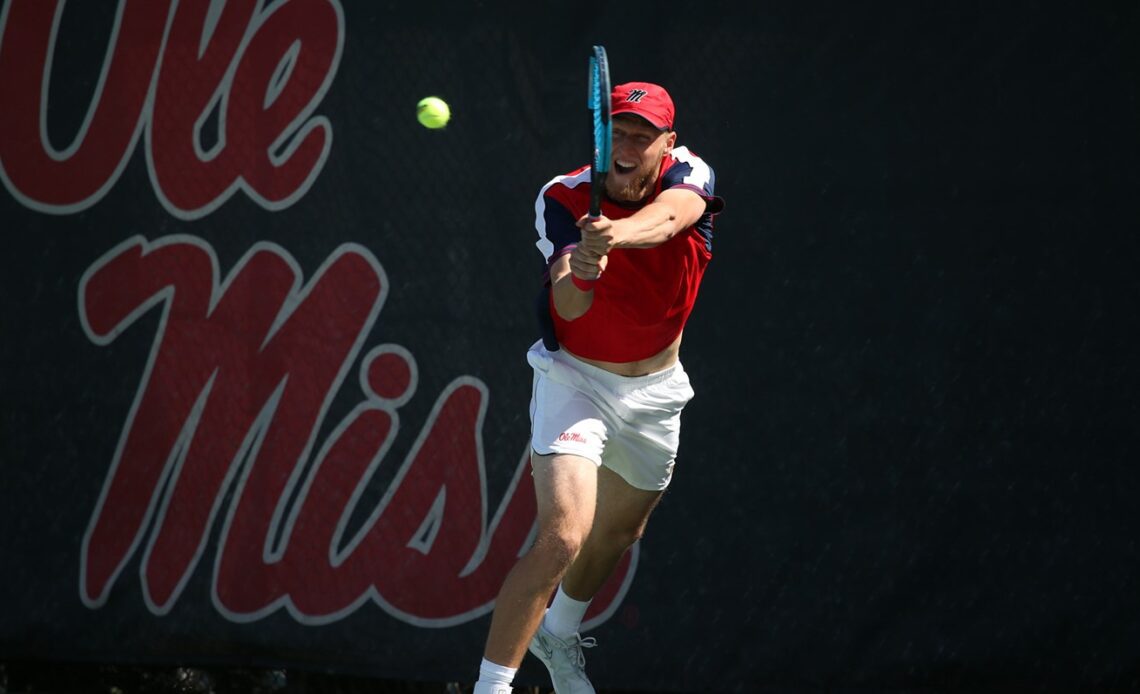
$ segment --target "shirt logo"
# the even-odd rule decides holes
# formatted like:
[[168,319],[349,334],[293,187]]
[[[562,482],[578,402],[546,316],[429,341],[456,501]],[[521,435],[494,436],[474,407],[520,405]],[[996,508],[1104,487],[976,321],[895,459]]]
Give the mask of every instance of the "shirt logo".
[[588,439],[576,432],[563,432],[558,437],[558,441],[569,441],[586,444]]
[[637,103],[641,101],[647,94],[647,90],[636,89],[632,89],[626,99],[627,102],[632,102]]

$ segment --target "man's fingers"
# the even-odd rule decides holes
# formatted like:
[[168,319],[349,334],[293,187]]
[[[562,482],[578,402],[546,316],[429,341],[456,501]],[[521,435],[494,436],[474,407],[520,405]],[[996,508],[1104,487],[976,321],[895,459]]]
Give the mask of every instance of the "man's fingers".
[[572,260],[570,264],[572,270],[591,270],[597,267],[599,263],[599,258],[590,258],[588,259],[580,259],[576,261]]
[[612,227],[613,221],[603,215],[593,220],[587,215],[580,218],[576,224],[583,232],[594,233],[602,233]]
[[593,279],[599,276],[604,269],[607,262],[607,256],[594,254],[578,246],[571,255],[569,263],[572,273],[584,279]]
[[602,244],[585,241],[584,240],[580,247],[582,248],[584,253],[594,257],[597,257],[606,253],[608,249]]
[[600,233],[583,230],[583,232],[580,244],[581,245],[597,253],[606,254],[612,247],[612,239],[609,235],[604,235]]
[[592,242],[585,240],[578,244],[578,248],[584,257],[588,257],[596,259],[606,254],[609,249],[604,244]]

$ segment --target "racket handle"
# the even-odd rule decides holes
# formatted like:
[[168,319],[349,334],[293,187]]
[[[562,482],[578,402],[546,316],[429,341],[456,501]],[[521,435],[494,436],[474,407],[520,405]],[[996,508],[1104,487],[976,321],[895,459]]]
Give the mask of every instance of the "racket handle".
[[594,219],[602,217],[602,191],[605,185],[605,173],[599,174],[596,172],[592,172],[590,177],[594,180],[591,183],[591,190],[589,190],[589,218]]

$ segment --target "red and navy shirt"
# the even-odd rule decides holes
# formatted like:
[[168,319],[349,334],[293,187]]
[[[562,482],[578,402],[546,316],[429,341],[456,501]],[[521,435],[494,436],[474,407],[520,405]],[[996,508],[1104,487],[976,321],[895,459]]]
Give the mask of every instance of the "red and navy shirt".
[[602,214],[614,220],[628,217],[655,200],[661,191],[674,188],[691,189],[708,202],[706,213],[693,225],[656,247],[615,249],[609,254],[607,268],[594,287],[594,297],[588,312],[573,321],[563,320],[554,309],[548,269],[558,258],[572,251],[582,236],[575,222],[589,211],[590,166],[554,178],[541,189],[536,201],[536,229],[540,240],[536,244],[546,260],[546,282],[537,307],[547,349],[555,350],[560,344],[573,353],[586,358],[618,363],[635,361],[656,355],[679,336],[693,307],[703,274],[712,254],[713,218],[723,207],[723,201],[714,195],[714,173],[710,166],[685,147],[677,147],[664,158],[654,191],[643,202],[628,204],[603,199]]

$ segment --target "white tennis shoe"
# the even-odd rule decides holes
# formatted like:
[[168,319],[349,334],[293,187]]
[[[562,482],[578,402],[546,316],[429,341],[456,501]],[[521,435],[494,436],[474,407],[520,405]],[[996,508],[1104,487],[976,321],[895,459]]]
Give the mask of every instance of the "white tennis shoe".
[[577,632],[566,640],[560,639],[541,624],[527,649],[545,664],[550,673],[553,686],[556,694],[595,694],[595,690],[584,672],[585,658],[582,649],[596,647],[596,641],[593,637],[582,639]]

